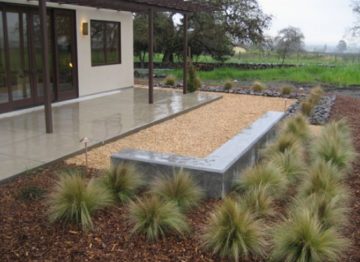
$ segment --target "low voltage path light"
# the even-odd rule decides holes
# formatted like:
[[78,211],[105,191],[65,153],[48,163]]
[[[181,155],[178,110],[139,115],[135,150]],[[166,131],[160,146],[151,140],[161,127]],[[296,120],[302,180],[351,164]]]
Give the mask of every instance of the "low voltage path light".
[[86,137],[82,138],[80,141],[80,143],[83,143],[85,148],[85,159],[86,171],[88,174],[88,147],[89,139]]

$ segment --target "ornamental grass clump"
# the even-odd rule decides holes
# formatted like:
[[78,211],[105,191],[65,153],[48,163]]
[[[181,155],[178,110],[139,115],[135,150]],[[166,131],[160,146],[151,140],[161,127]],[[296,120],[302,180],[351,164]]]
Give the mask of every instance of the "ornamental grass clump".
[[134,196],[137,191],[143,184],[143,180],[142,176],[138,171],[134,165],[127,163],[121,163],[117,165],[106,171],[105,175],[102,179],[103,184],[111,193],[114,199],[115,200],[123,203],[128,201]]
[[290,149],[287,149],[283,152],[276,152],[268,157],[267,160],[279,168],[282,172],[282,173],[286,175],[289,181],[293,183],[297,181],[304,176],[305,172],[305,163],[301,156],[299,158],[299,153],[295,150],[292,148],[288,148]]
[[325,93],[321,86],[316,86],[311,89],[309,94],[308,101],[314,106],[318,104],[321,98]]
[[50,222],[61,221],[67,223],[71,222],[72,223],[80,224],[84,230],[92,229],[93,225],[91,217],[95,210],[101,209],[112,204],[114,202],[110,192],[101,186],[93,180],[87,181],[78,172],[74,172],[71,174],[62,175],[57,182],[50,195],[48,200],[49,210],[48,210]]
[[286,177],[278,167],[270,163],[266,163],[264,164],[260,164],[254,167],[250,168],[246,170],[236,178],[233,187],[234,192],[243,193],[254,190],[259,187],[267,187],[271,195],[275,197],[281,197],[286,190],[287,189],[288,181]]
[[164,80],[164,84],[168,86],[175,86],[176,81],[176,77],[172,75],[168,75]]
[[305,142],[309,139],[310,135],[310,130],[309,125],[307,120],[303,115],[299,114],[295,115],[295,116],[288,119],[283,123],[281,131],[284,133],[293,135],[297,138],[303,142]]
[[251,89],[255,92],[261,92],[267,89],[267,86],[263,83],[259,81],[256,81],[252,84]]
[[227,92],[228,91],[233,87],[233,82],[231,80],[227,80],[224,84],[224,88]]
[[173,201],[183,211],[185,211],[192,207],[196,206],[202,198],[203,194],[201,189],[193,180],[189,173],[184,171],[181,169],[172,176],[158,178],[153,181],[150,191],[155,195],[166,201]]
[[339,179],[339,172],[337,168],[329,162],[321,161],[316,161],[309,169],[302,184],[299,187],[298,193],[298,197],[302,198],[307,197],[313,194],[319,196],[323,196],[327,199],[331,199],[335,197],[345,196],[344,189],[343,185]]
[[196,68],[192,63],[191,61],[190,61],[188,69],[188,73],[187,86],[189,92],[194,92],[201,88],[201,81],[199,77],[197,75]]
[[260,186],[248,191],[244,194],[240,196],[239,197],[239,202],[242,207],[244,207],[252,213],[257,218],[263,218],[272,215],[274,210],[273,209],[273,198],[271,197],[269,188],[266,186]]
[[323,229],[328,229],[332,227],[339,229],[343,228],[347,223],[348,219],[347,218],[348,211],[346,198],[342,195],[338,195],[331,198],[328,198],[324,195],[313,194],[305,198],[296,199],[294,203],[294,209],[300,212],[304,209],[308,209],[312,216],[316,217],[320,223]]
[[309,117],[311,114],[313,110],[313,105],[310,101],[306,100],[304,101],[302,101],[300,105],[300,108],[303,115]]
[[135,201],[131,200],[129,206],[129,220],[133,227],[132,232],[136,234],[143,234],[149,241],[153,241],[165,236],[168,232],[175,232],[182,235],[190,229],[186,221],[185,216],[181,212],[176,203],[164,201],[156,196],[152,196],[148,195],[142,199],[138,198]]
[[274,155],[278,153],[284,153],[288,150],[291,150],[292,154],[296,155],[298,158],[302,159],[303,155],[303,148],[301,143],[298,138],[294,135],[289,133],[282,132],[274,141],[266,146],[261,152],[261,156],[266,159],[270,158]]
[[293,92],[294,88],[292,85],[285,85],[281,87],[281,91],[280,89],[282,95],[289,95]]
[[311,150],[313,159],[321,159],[325,161],[330,162],[334,165],[343,173],[348,172],[351,168],[352,162],[356,156],[356,152],[352,143],[349,129],[343,121],[338,123],[334,122],[329,124],[324,127],[320,135],[313,145]]
[[228,257],[237,261],[242,258],[247,258],[250,256],[263,256],[266,247],[265,232],[265,226],[261,220],[257,220],[246,208],[242,207],[235,201],[231,199],[225,199],[223,203],[212,213],[204,229],[203,237],[203,245],[205,248],[222,257]]
[[334,228],[324,229],[316,217],[312,215],[308,209],[304,208],[295,212],[291,213],[289,218],[284,220],[283,222],[276,227],[273,233],[273,251],[271,255],[271,261],[297,261],[301,262],[328,261],[338,261],[348,245],[348,241],[341,236]]

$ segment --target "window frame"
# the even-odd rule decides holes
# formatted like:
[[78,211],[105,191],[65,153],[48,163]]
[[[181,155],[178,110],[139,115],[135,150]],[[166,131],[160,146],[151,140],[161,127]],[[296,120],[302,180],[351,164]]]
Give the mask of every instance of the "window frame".
[[[91,66],[94,67],[100,66],[113,65],[122,64],[122,59],[121,38],[121,23],[120,21],[100,20],[95,19],[91,19],[90,22],[90,46]],[[94,63],[93,60],[93,51],[92,30],[92,24],[93,22],[100,23],[102,24],[103,30],[103,45],[104,63]],[[108,62],[108,52],[109,52],[107,48],[107,24],[117,24],[118,26],[118,39],[119,37],[118,46],[118,50],[119,50],[118,54],[118,58],[116,62]]]

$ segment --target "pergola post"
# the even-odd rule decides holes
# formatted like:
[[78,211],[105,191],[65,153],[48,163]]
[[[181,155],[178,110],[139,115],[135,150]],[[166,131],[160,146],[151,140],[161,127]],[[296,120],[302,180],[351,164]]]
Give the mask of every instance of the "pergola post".
[[46,133],[53,133],[52,107],[51,104],[52,97],[52,93],[50,89],[50,77],[48,63],[48,54],[49,50],[48,43],[48,36],[47,17],[46,4],[46,0],[39,0],[39,4],[40,24],[41,32],[42,52],[43,74],[44,97],[45,117],[46,129]]
[[188,64],[188,36],[187,32],[188,28],[188,16],[189,15],[185,14],[183,16],[183,27],[184,33],[183,52],[183,94],[186,94],[187,92],[187,82]]
[[154,15],[153,10],[151,7],[149,10],[148,19],[149,17],[148,26],[148,71],[149,97],[149,104],[153,104],[153,66],[153,56],[154,42],[153,38],[154,24]]

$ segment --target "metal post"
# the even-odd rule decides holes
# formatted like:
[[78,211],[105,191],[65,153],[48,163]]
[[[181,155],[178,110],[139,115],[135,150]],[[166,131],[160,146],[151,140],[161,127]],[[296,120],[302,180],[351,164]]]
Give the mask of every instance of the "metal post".
[[148,53],[149,57],[148,62],[148,66],[149,88],[149,104],[153,104],[153,58],[153,44],[154,46],[153,39],[153,30],[154,32],[153,17],[154,19],[153,9],[149,9],[149,13],[148,30]]
[[187,32],[188,28],[188,16],[189,15],[185,14],[183,16],[183,26],[184,34],[183,53],[183,94],[186,94],[187,92],[187,81],[188,63],[188,36]]
[[44,94],[45,117],[46,129],[46,133],[53,133],[52,107],[51,104],[52,97],[52,93],[50,89],[50,78],[48,62],[48,54],[49,50],[48,43],[47,13],[46,8],[46,0],[39,0],[40,25],[41,30],[42,52],[43,72]]

